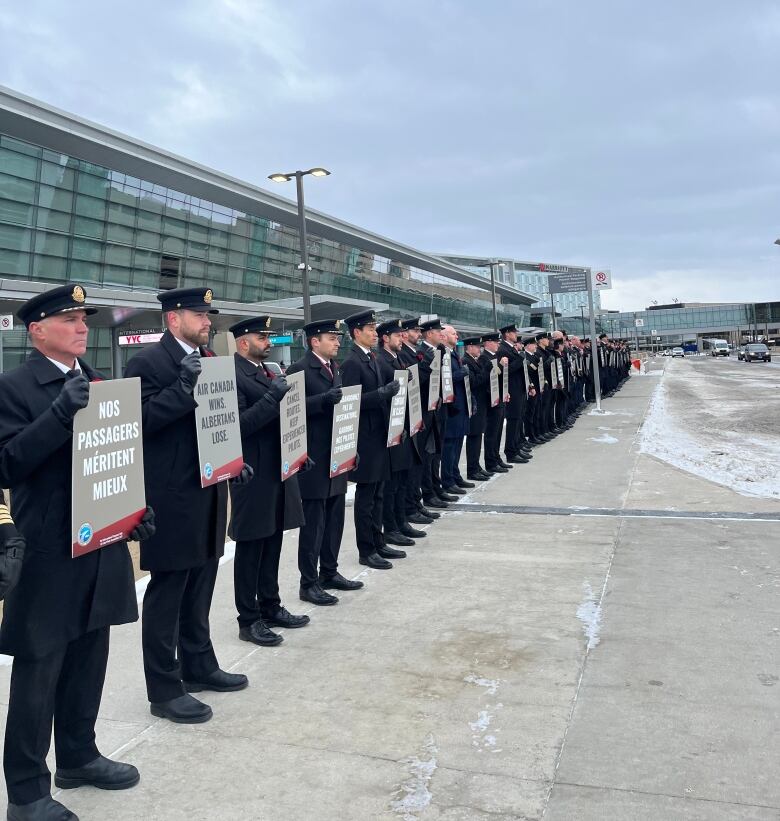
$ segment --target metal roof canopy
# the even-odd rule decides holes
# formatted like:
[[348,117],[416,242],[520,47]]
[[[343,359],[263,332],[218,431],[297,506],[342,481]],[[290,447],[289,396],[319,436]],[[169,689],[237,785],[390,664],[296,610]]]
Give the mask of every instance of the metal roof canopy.
[[[355,299],[329,294],[321,294],[311,296],[311,303],[312,321],[318,321],[324,319],[344,319],[345,317],[363,310],[373,310],[376,314],[391,310],[389,304]],[[303,301],[301,296],[270,301],[262,303],[266,309],[276,308],[297,310],[302,314]]]
[[[100,309],[89,321],[89,326],[122,329],[154,328],[162,326],[161,306],[154,293],[149,292],[104,288],[85,283],[89,305]],[[243,303],[215,300],[212,305],[221,312],[211,317],[213,328],[218,331],[226,329],[241,318],[266,314],[297,327],[303,324],[303,312],[293,307],[279,306],[273,303]],[[34,296],[55,286],[51,283],[6,279],[0,279],[0,314],[10,313],[14,314],[23,303]]]
[[[197,197],[263,218],[295,226],[298,219],[296,202],[271,193],[263,189],[48,105],[0,85],[0,131],[29,142]],[[406,264],[488,292],[491,286],[486,280],[438,257],[396,242],[306,207],[307,230],[316,235],[347,245],[352,245],[399,263]],[[535,300],[533,296],[501,283],[496,283],[496,292],[509,302],[530,306]]]

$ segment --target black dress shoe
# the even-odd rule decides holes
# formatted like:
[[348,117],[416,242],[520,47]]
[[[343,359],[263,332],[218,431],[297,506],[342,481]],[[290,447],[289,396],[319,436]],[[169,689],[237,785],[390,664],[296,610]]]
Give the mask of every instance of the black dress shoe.
[[318,584],[314,584],[307,587],[300,587],[299,594],[299,598],[304,601],[320,606],[329,606],[337,604],[339,600],[337,597],[328,593]]
[[248,679],[246,675],[229,673],[218,668],[214,672],[202,679],[198,680],[184,680],[184,686],[187,692],[200,692],[204,690],[219,692],[231,692],[245,689],[248,685]]
[[[380,558],[389,559],[401,559],[406,557],[407,553],[402,550],[398,550],[392,547],[386,545],[379,548],[378,547],[376,553]],[[414,544],[413,540],[408,540],[412,546]]]
[[359,563],[366,566],[376,569],[390,569],[393,567],[392,563],[384,559],[377,553],[359,557]]
[[459,488],[464,489],[471,489],[477,486],[471,482],[466,481],[461,478],[456,480],[456,484]]
[[427,532],[410,527],[407,523],[400,528],[400,533],[410,539],[418,539],[427,537]]
[[449,503],[455,502],[459,500],[459,495],[451,494],[446,491],[442,491],[439,495],[439,499],[444,502]]
[[306,615],[292,615],[285,607],[280,607],[272,616],[262,618],[267,625],[279,627],[292,628],[300,628],[310,624],[310,617]]
[[450,495],[453,495],[457,497],[466,495],[467,491],[461,488],[456,485],[451,485],[444,489],[444,492]]
[[[387,545],[393,545],[406,547],[414,546],[414,541],[398,531],[391,531],[384,534],[384,540]],[[384,555],[382,551],[388,549],[386,546],[377,550],[380,556]],[[393,555],[389,555],[385,558],[395,558]]]
[[348,580],[344,576],[337,572],[333,576],[327,577],[320,575],[320,586],[324,589],[335,589],[345,591],[353,591],[364,587],[364,582],[357,580]]
[[79,821],[78,817],[63,805],[55,800],[49,795],[34,802],[22,805],[8,803],[7,816],[7,821]]
[[434,520],[440,518],[441,514],[435,511],[430,510],[424,507],[419,511],[422,516],[430,518]]
[[490,469],[486,468],[482,470],[482,473],[488,477],[488,478],[492,478],[496,473],[495,469]]
[[277,646],[283,642],[283,636],[273,632],[264,624],[262,620],[259,620],[246,627],[241,627],[239,631],[239,639],[251,642],[261,646]]
[[524,464],[530,462],[529,458],[522,456],[513,456],[509,461],[510,464]]
[[512,464],[509,464],[503,461],[502,461],[498,464],[502,467],[508,470],[512,468]]
[[90,763],[79,768],[71,769],[57,768],[54,778],[55,785],[61,789],[70,789],[85,785],[93,786],[99,789],[110,790],[122,790],[135,786],[140,780],[140,776],[136,767],[130,764],[113,761],[101,755]]
[[411,524],[417,524],[424,525],[433,523],[434,519],[425,515],[421,513],[414,513],[414,514],[407,516],[407,521]]
[[441,509],[445,509],[449,506],[442,500],[438,498],[429,498],[425,499],[425,504],[427,508]]
[[468,479],[475,481],[485,481],[489,478],[487,475],[480,473],[468,473]]
[[190,724],[209,722],[213,715],[211,707],[186,694],[165,702],[150,704],[150,710],[153,716],[167,719],[175,723]]

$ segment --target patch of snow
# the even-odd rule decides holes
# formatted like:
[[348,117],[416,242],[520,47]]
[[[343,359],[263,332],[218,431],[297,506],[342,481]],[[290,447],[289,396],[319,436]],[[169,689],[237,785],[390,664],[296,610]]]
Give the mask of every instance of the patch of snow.
[[402,783],[395,793],[396,797],[391,803],[391,809],[396,813],[402,816],[403,821],[417,821],[419,816],[431,803],[432,795],[429,785],[438,765],[436,756],[438,752],[433,736],[429,734],[423,746],[422,757],[414,756],[403,760],[402,763],[408,765],[409,771],[409,778]]
[[501,682],[499,679],[488,679],[472,675],[464,677],[464,682],[476,685],[485,689],[488,695],[495,695]]
[[615,444],[619,442],[617,438],[605,433],[600,436],[596,437],[589,437],[588,440],[596,443],[609,444]]
[[[488,703],[484,709],[479,710],[476,719],[468,724],[472,733],[472,745],[480,753],[488,749],[492,752],[497,752],[497,728],[490,733],[488,731],[496,716],[494,711],[503,707],[503,703],[498,703],[494,707]],[[472,674],[464,678],[464,682],[471,684],[484,689],[485,695],[492,696],[496,694],[501,683],[500,679],[488,679]]]
[[583,585],[584,597],[577,610],[577,617],[582,623],[583,627],[583,631],[587,640],[586,650],[590,650],[596,647],[600,642],[600,632],[602,617],[602,609],[595,596],[591,587],[590,583],[586,581]]
[[[725,425],[716,427],[697,425],[696,420],[688,420],[683,412],[676,415],[665,380],[655,388],[644,423],[639,434],[639,452],[653,456],[684,471],[729,488],[743,495],[767,498],[780,498],[780,437],[750,437],[750,441],[736,431],[730,431]],[[724,413],[729,409],[721,408]]]

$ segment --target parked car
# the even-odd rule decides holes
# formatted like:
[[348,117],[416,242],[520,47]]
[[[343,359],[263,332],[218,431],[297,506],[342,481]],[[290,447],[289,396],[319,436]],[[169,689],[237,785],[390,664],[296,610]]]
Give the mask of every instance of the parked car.
[[682,347],[674,347],[672,350],[671,356],[674,358],[675,357],[685,357],[685,353]]
[[743,359],[745,362],[760,361],[771,362],[771,355],[766,345],[762,343],[750,343],[744,347]]
[[744,357],[744,351],[745,347],[744,345],[741,345],[736,349],[738,361],[742,361]]

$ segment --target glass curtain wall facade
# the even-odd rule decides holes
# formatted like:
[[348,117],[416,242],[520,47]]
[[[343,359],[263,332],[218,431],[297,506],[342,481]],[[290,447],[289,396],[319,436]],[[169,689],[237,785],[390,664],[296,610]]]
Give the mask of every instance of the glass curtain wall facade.
[[[297,227],[232,209],[0,134],[0,277],[57,283],[70,279],[101,286],[157,292],[161,288],[208,285],[219,299],[250,303],[302,296],[298,266],[300,253]],[[311,294],[329,294],[370,302],[389,303],[393,314],[407,316],[437,314],[446,322],[471,328],[491,328],[493,323],[490,293],[355,247],[310,235]],[[25,333],[5,334],[6,369],[19,360],[26,343]],[[90,341],[98,368],[108,365],[108,332],[93,331]],[[526,321],[530,314],[526,306],[499,304],[499,322]]]

